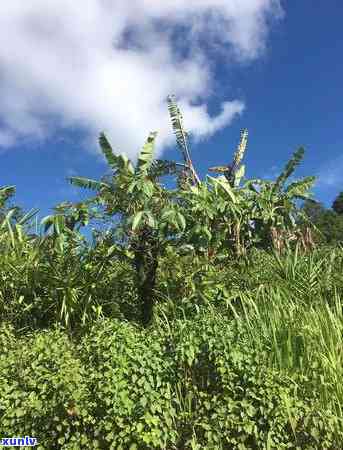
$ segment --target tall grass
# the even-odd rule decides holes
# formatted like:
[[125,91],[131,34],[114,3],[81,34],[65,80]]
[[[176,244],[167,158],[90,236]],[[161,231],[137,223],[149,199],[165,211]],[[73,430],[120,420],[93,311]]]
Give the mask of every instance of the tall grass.
[[312,381],[313,388],[320,394],[320,399],[324,407],[332,406],[339,417],[343,418],[343,317],[342,286],[334,276],[341,270],[342,258],[341,250],[339,250],[328,255],[318,252],[308,256],[299,256],[296,252],[281,258],[275,255],[274,282],[265,285],[261,284],[257,289],[239,292],[239,302],[235,304],[227,303],[236,320],[245,329],[247,337],[256,348],[269,348],[269,364],[274,367],[291,375],[297,373]]

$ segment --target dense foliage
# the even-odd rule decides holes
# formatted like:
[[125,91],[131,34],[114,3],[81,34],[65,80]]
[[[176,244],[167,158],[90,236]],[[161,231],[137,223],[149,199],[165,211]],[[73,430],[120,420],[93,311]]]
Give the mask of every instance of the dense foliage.
[[172,327],[165,325],[148,333],[128,324],[107,320],[100,322],[76,345],[59,329],[17,338],[11,329],[1,328],[1,339],[4,352],[0,361],[1,405],[1,435],[24,435],[39,436],[40,448],[49,449],[98,448],[135,449],[233,449],[289,448],[314,449],[339,448],[343,436],[339,421],[329,408],[320,407],[319,392],[313,390],[313,379],[296,373],[292,378],[268,365],[268,346],[263,349],[254,347],[242,324],[207,311],[197,316],[196,320],[175,320]]
[[[100,146],[111,172],[98,181],[73,176],[70,180],[74,185],[96,192],[88,200],[75,204],[66,202],[56,206],[53,214],[45,218],[38,229],[31,226],[35,211],[26,212],[8,203],[16,191],[13,186],[0,187],[0,347],[0,436],[37,436],[40,449],[155,449],[176,450],[199,449],[341,449],[343,445],[343,377],[342,354],[343,317],[342,304],[343,238],[339,195],[331,211],[309,198],[314,177],[287,182],[305,154],[302,148],[297,150],[275,181],[246,179],[243,161],[249,134],[244,130],[230,164],[208,169],[221,175],[200,180],[191,158],[187,135],[175,98],[169,100],[169,111],[183,162],[155,160],[153,154],[157,133],[151,133],[143,147],[135,165],[123,155],[115,155],[104,133],[100,137]],[[93,230],[92,242],[87,241],[80,230],[95,220],[107,225],[108,231]],[[175,177],[175,188],[167,188],[160,180],[166,176]],[[299,200],[306,201],[301,209],[298,205]]]
[[335,245],[343,243],[343,214],[338,212],[340,209],[339,202],[340,196],[338,196],[334,203],[332,209],[325,208],[321,203],[313,200],[307,200],[304,204],[302,209],[314,226],[313,236],[317,243]]
[[338,214],[343,214],[343,192],[340,192],[336,199],[334,201],[332,205],[332,209]]

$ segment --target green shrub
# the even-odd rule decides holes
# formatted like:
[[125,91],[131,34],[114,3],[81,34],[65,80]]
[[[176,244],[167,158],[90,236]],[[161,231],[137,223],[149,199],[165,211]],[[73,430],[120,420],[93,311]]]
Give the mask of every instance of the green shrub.
[[[334,424],[337,418],[326,412],[316,413],[316,405],[319,400],[315,391],[310,397],[306,396],[306,385],[309,381],[302,377],[290,379],[265,364],[267,356],[259,350],[250,347],[247,341],[232,329],[232,325],[221,317],[204,315],[200,320],[194,323],[180,323],[181,327],[176,330],[176,351],[179,371],[178,380],[181,388],[179,398],[181,407],[178,413],[179,422],[178,428],[183,430],[183,444],[180,448],[187,448],[193,435],[205,449],[228,449],[297,448],[305,449],[320,448],[340,448],[338,442],[343,442],[341,433],[336,440],[331,433],[335,428],[327,425],[330,419]],[[338,419],[336,431],[340,429]]]
[[84,448],[121,449],[179,449],[325,449],[338,450],[342,448],[343,432],[338,419],[330,411],[319,407],[318,394],[315,390],[308,396],[306,386],[309,382],[305,377],[295,376],[290,378],[266,365],[267,356],[263,350],[252,348],[236,324],[223,317],[206,311],[192,321],[176,320],[172,326],[167,322],[147,332],[127,323],[106,320],[96,323],[92,330],[77,343],[72,341],[60,330],[42,331],[26,337],[14,336],[13,329],[1,327],[0,342],[4,349],[0,359],[0,435],[5,436],[30,435],[37,438],[41,449],[80,449]]
[[27,435],[38,439],[39,444],[38,449],[77,448],[85,448],[78,443],[91,445],[85,433],[87,423],[73,415],[73,405],[82,405],[84,415],[87,405],[84,401],[86,385],[85,381],[87,376],[74,351],[73,347],[65,335],[60,331],[38,332],[28,337],[14,339],[13,332],[6,327],[1,327],[0,340],[5,351],[0,358],[0,431],[1,437],[23,436]]
[[166,354],[163,337],[155,333],[145,333],[128,324],[115,322],[105,322],[95,327],[92,333],[83,340],[81,347],[81,354],[89,375],[88,380],[89,390],[92,394],[91,402],[96,406],[93,413],[97,420],[94,430],[94,436],[100,440],[102,448],[125,449],[136,445],[138,449],[153,448],[166,448],[167,444],[176,441],[177,431],[172,423],[175,413],[171,400],[173,385],[175,381],[175,361]]
[[68,326],[71,332],[86,327],[100,316],[137,319],[139,309],[135,295],[135,290],[132,273],[128,264],[121,263],[113,258],[107,262],[105,257],[107,250],[99,246],[96,250],[73,247],[62,252],[57,249],[50,250],[43,246],[39,247],[24,243],[17,252],[7,248],[1,256],[0,265],[0,313],[1,319],[11,323],[18,329],[23,328],[30,329],[45,328],[56,323]]

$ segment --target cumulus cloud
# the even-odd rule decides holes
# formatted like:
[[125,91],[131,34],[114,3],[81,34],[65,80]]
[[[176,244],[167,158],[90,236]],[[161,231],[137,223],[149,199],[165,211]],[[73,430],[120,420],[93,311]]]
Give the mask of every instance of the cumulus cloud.
[[223,99],[220,113],[214,117],[209,114],[206,105],[212,94],[213,68],[210,49],[220,48],[226,51],[230,62],[251,61],[264,51],[270,20],[281,17],[282,11],[278,0],[87,0],[29,0],[0,1],[0,95],[1,99],[0,122],[0,147],[10,147],[19,139],[28,137],[41,140],[64,127],[81,128],[91,139],[104,129],[119,151],[124,151],[133,158],[150,131],[159,130],[159,149],[170,142],[171,136],[166,104],[167,94],[174,93],[179,100],[188,129],[196,138],[209,136],[228,124],[244,110],[244,104],[236,99]]
[[2,147],[3,148],[10,147],[8,146],[14,145],[15,141],[15,138],[13,134],[5,130],[0,130],[0,151]]

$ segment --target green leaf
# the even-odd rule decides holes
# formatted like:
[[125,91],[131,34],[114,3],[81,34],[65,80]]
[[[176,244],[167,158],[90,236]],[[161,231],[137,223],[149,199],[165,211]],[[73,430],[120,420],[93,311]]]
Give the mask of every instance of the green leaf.
[[22,217],[18,220],[18,224],[21,225],[22,225],[28,222],[40,211],[37,209],[33,209],[28,212]]
[[149,227],[154,228],[155,226],[155,220],[151,212],[145,212],[145,215],[147,219],[147,224],[148,222]]
[[179,212],[177,212],[176,217],[179,225],[182,231],[184,231],[186,227],[186,221],[183,215]]
[[82,188],[89,189],[97,191],[99,191],[104,188],[109,190],[110,189],[110,185],[106,183],[82,177],[70,177],[68,179],[72,185],[74,185]]
[[144,213],[144,211],[139,211],[134,217],[132,221],[132,230],[136,230],[138,226],[141,221],[142,217]]
[[237,201],[236,197],[229,182],[224,178],[226,177],[219,177],[215,178],[211,177],[208,177],[210,180],[214,185],[216,184],[220,186],[230,197],[233,203],[236,203]]
[[0,188],[0,206],[8,199],[14,195],[16,191],[16,187],[14,186],[5,186]]
[[302,179],[292,183],[286,188],[285,193],[289,196],[296,196],[301,195],[301,196],[305,195],[308,190],[312,188],[316,178],[315,176],[309,176]]
[[166,160],[154,160],[151,165],[149,169],[148,175],[153,179],[155,179],[165,175],[170,175],[170,174],[174,175],[177,171],[177,167],[175,162]]
[[171,218],[174,217],[175,217],[175,210],[171,209],[166,209],[168,210],[164,210],[161,216],[161,221],[166,221]]
[[154,186],[152,182],[148,180],[149,181],[144,181],[142,185],[142,189],[145,195],[149,197],[151,197],[153,195],[154,191]]
[[286,165],[284,169],[277,179],[274,185],[272,190],[274,193],[280,191],[284,185],[285,182],[294,171],[296,168],[300,163],[303,158],[305,152],[304,148],[300,147],[297,151],[295,151],[292,157]]
[[152,132],[149,136],[141,151],[139,155],[135,173],[138,176],[146,175],[152,163],[153,159],[154,149],[157,132]]
[[118,156],[116,156],[113,152],[113,150],[107,138],[103,132],[102,131],[99,138],[99,142],[102,152],[104,155],[109,166],[115,171],[118,167]]
[[192,179],[198,184],[200,183],[200,180],[194,169],[192,162],[188,144],[188,134],[184,128],[183,123],[183,118],[180,110],[176,102],[175,96],[171,95],[167,97],[168,104],[168,108],[173,128],[176,138],[177,144],[181,151],[185,164],[185,168],[184,172],[187,178],[188,175]]
[[177,145],[178,145],[180,149],[185,162],[187,162],[190,160],[190,156],[188,148],[187,133],[184,128],[183,123],[183,118],[174,96],[168,96],[168,108],[173,128],[174,132],[176,136]]
[[242,165],[237,171],[234,176],[234,185],[235,187],[239,186],[241,180],[245,173],[245,165]]
[[241,132],[240,137],[240,141],[234,156],[234,157],[232,166],[235,170],[241,162],[244,156],[244,154],[246,150],[248,139],[248,130],[244,128]]
[[52,226],[54,228],[54,232],[58,235],[62,233],[65,227],[65,219],[63,215],[55,214],[57,215],[49,215],[42,219],[41,224],[44,225],[44,230],[45,234]]

